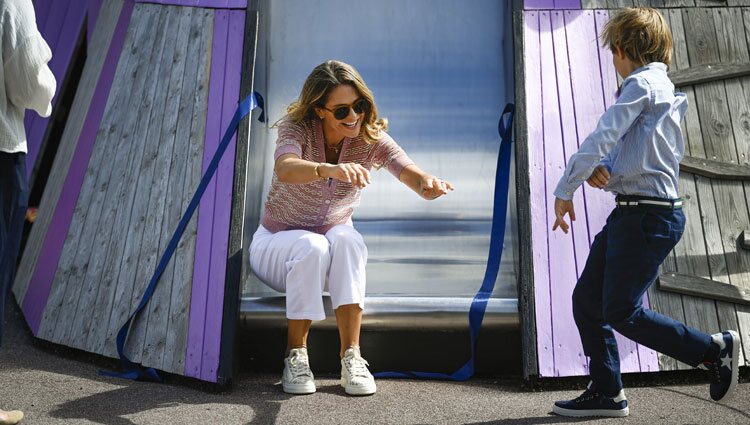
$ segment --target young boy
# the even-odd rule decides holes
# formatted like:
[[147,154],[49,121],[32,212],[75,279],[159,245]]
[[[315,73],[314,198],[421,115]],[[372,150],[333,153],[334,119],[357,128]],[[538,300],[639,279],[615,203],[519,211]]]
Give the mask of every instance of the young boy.
[[671,33],[664,19],[656,10],[648,8],[629,8],[620,12],[607,23],[602,34],[603,42],[612,50],[615,69],[623,79],[619,99],[601,117],[596,128],[570,159],[554,193],[556,218],[552,231],[559,227],[567,234],[566,213],[575,221],[572,199],[575,190],[586,180],[592,186],[616,193],[617,205],[593,242],[587,262],[573,293],[573,312],[585,353],[590,358],[589,369],[591,381],[583,394],[574,400],[556,402],[552,411],[563,416],[627,416],[629,411],[621,380],[618,351],[613,329],[632,340],[692,366],[702,365],[711,371],[710,397],[719,402],[732,392],[738,380],[738,363],[739,335],[733,331],[708,335],[643,307],[640,299],[657,276],[660,265],[682,236],[685,220],[678,192],[679,163],[685,153],[680,124],[687,108],[687,97],[682,93],[674,93],[674,86],[666,74],[671,61],[672,41]]

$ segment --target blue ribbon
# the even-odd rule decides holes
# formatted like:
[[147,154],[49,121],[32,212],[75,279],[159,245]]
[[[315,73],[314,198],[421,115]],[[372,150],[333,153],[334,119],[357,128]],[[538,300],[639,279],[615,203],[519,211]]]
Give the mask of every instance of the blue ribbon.
[[[512,126],[514,111],[514,103],[508,103],[502,113],[498,123],[498,132],[501,138],[501,144],[497,164],[495,182],[493,214],[488,261],[483,282],[479,290],[473,298],[469,312],[470,338],[471,357],[464,365],[452,374],[425,372],[380,372],[373,375],[379,378],[419,378],[441,380],[466,381],[474,375],[475,370],[474,365],[476,344],[488,301],[493,291],[499,270],[501,260],[507,211],[507,203],[509,188],[509,179],[512,139]],[[504,121],[505,114],[509,117]]]
[[139,304],[118,332],[116,341],[118,353],[123,371],[119,373],[105,370],[98,371],[102,375],[137,380],[161,382],[161,379],[154,368],[145,368],[131,361],[124,352],[124,348],[133,320],[147,304],[154,292],[160,277],[166,268],[175,250],[182,235],[198,205],[200,200],[217,169],[218,165],[230,142],[241,120],[257,107],[261,108],[261,114],[258,119],[265,123],[264,105],[263,98],[257,92],[253,92],[240,103],[215,153],[173,235],[145,291]]

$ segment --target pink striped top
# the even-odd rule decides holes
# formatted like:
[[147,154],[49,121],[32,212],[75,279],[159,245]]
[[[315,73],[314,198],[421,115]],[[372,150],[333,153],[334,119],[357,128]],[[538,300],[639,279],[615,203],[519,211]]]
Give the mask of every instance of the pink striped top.
[[[360,204],[361,191],[350,183],[334,180],[318,180],[305,184],[294,184],[281,182],[274,173],[261,224],[273,234],[278,231],[300,229],[323,234],[336,225],[350,223],[354,208]],[[343,142],[338,162],[358,163],[369,170],[373,168],[385,168],[398,179],[404,167],[414,163],[403,150],[387,133],[383,132],[381,137],[376,143],[367,143],[361,136],[353,139],[346,138]],[[274,160],[282,155],[291,153],[298,155],[302,159],[315,162],[325,162],[324,139],[321,120],[314,119],[295,124],[284,120],[279,127]]]

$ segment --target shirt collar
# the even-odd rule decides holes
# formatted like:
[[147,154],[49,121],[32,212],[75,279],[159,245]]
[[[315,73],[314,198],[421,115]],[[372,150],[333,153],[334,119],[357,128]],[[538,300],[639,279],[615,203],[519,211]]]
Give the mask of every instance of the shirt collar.
[[631,75],[634,75],[647,70],[653,69],[660,70],[664,72],[667,72],[667,68],[666,64],[659,62],[652,62],[650,63],[638,68],[631,73]]

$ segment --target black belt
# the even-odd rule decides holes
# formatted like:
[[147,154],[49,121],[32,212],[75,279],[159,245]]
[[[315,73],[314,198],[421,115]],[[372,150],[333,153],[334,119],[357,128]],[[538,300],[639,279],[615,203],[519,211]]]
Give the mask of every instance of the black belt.
[[670,199],[652,197],[624,195],[616,195],[616,205],[619,207],[629,207],[642,206],[666,208],[674,210],[675,209],[681,209],[683,202],[682,198]]

